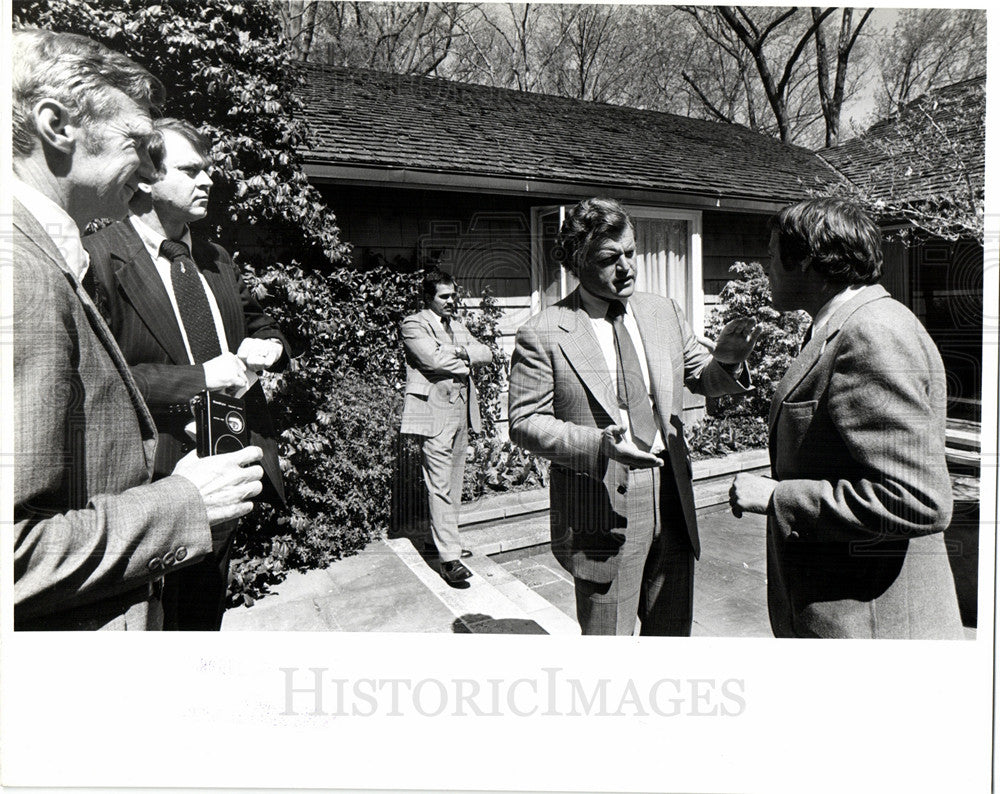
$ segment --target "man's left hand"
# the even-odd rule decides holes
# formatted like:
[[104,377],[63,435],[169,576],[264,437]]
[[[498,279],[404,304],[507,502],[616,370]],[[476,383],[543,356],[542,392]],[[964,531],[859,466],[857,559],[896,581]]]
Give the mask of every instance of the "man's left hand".
[[734,319],[725,325],[716,341],[713,356],[718,363],[727,366],[732,366],[740,364],[749,356],[763,330],[763,326],[758,326],[752,317]]
[[740,472],[735,478],[729,492],[729,501],[733,515],[738,518],[742,517],[743,512],[766,514],[776,485],[774,480],[756,475]]
[[239,347],[236,355],[245,362],[247,368],[254,371],[260,371],[271,367],[279,360],[283,351],[283,346],[279,341],[272,339],[244,338]]

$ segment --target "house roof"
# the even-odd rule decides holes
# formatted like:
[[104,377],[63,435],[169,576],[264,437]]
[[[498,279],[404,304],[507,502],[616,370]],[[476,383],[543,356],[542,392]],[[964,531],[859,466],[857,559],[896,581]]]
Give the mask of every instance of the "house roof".
[[811,151],[777,141],[741,126],[693,119],[666,113],[450,81],[320,65],[303,65],[304,80],[300,92],[312,138],[305,152],[307,174],[321,175],[325,166],[363,166],[391,181],[391,174],[400,171],[482,178],[510,178],[564,185],[584,185],[709,197],[782,203],[807,197],[807,188],[838,179],[835,173]]
[[932,91],[910,102],[892,117],[879,121],[862,135],[842,145],[817,152],[821,157],[859,187],[871,193],[872,198],[904,203],[940,197],[956,189],[962,162],[974,190],[983,191],[985,179],[985,75]]

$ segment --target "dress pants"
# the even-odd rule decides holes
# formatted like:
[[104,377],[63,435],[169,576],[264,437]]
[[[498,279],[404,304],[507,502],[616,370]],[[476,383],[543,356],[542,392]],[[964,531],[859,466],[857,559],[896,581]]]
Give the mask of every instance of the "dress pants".
[[615,578],[609,583],[597,583],[575,578],[577,614],[583,635],[633,635],[639,620],[640,634],[646,636],[691,636],[693,611],[694,554],[684,524],[680,502],[665,452],[663,469],[636,469],[629,472],[626,539],[619,552],[621,559]]
[[[230,557],[235,535],[237,522],[233,521],[228,536],[223,545],[212,554],[198,562],[165,576],[163,590],[163,630],[186,631],[219,631],[225,611]],[[215,527],[215,533],[221,528]]]
[[458,522],[468,441],[468,407],[464,395],[450,405],[443,429],[435,436],[423,438],[422,447],[422,471],[429,498],[430,528],[432,537],[442,562],[460,559],[462,547],[459,535]]

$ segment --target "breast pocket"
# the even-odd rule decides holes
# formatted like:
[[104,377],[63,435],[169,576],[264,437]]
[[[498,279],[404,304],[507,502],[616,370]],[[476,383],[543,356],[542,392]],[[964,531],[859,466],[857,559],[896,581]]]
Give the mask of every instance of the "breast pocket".
[[779,413],[775,437],[777,450],[776,458],[780,467],[798,468],[797,462],[805,439],[808,433],[818,406],[818,400],[797,402],[783,402]]

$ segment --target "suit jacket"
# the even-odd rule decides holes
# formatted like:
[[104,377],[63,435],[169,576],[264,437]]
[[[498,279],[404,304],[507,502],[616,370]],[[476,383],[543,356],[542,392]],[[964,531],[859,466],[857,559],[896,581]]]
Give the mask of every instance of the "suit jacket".
[[868,286],[835,311],[829,323],[809,341],[777,387],[770,415],[770,455],[776,485],[768,519],[768,577],[770,618],[776,636],[871,637],[961,637],[955,590],[941,532],[949,525],[952,503],[950,480],[945,459],[946,376],[938,351],[917,318],[879,286]]
[[13,229],[14,384],[15,477],[14,496],[15,547],[14,554],[15,626],[20,629],[155,628],[158,606],[149,600],[150,582],[167,571],[196,561],[212,551],[212,538],[204,506],[197,488],[184,477],[172,476],[150,485],[156,436],[153,421],[116,343],[93,303],[72,275],[46,232],[15,198]]
[[[190,364],[174,311],[164,285],[139,235],[129,221],[120,221],[82,239],[91,259],[89,283],[96,303],[104,314],[156,422],[161,437],[156,454],[155,476],[167,476],[178,460],[195,446],[183,429],[192,417],[187,401],[206,387],[203,366]],[[270,317],[266,315],[251,294],[226,251],[218,245],[192,237],[192,256],[216,298],[230,351],[234,353],[245,337],[277,339],[286,349],[275,370],[287,365],[289,344]],[[265,405],[258,405],[255,413],[248,404],[251,441],[264,449],[263,465],[268,479],[279,489],[281,481],[274,430]]]
[[[451,322],[454,343],[446,334],[436,314],[428,308],[404,318],[401,333],[404,345],[407,375],[402,419],[400,432],[429,437],[440,434],[452,406],[459,397],[464,386],[468,386],[468,420],[472,432],[481,432],[481,419],[476,388],[470,376],[470,366],[492,362],[492,351],[474,338],[465,326],[454,318]],[[443,351],[441,346],[450,344],[464,346],[469,354],[469,362]]]
[[[582,307],[578,290],[532,318],[518,330],[511,368],[509,399],[510,437],[515,443],[551,461],[550,504],[552,546],[555,557],[575,577],[596,582],[612,582],[619,565],[618,553],[628,531],[625,495],[629,486],[629,468],[600,453],[602,429],[619,422],[620,413],[613,383],[589,316]],[[676,302],[652,294],[636,293],[630,299],[645,351],[655,408],[670,461],[662,476],[673,478],[680,503],[680,513],[696,555],[700,554],[689,458],[683,432],[683,386],[708,396],[749,391],[748,375],[741,384],[725,371],[695,339]]]

